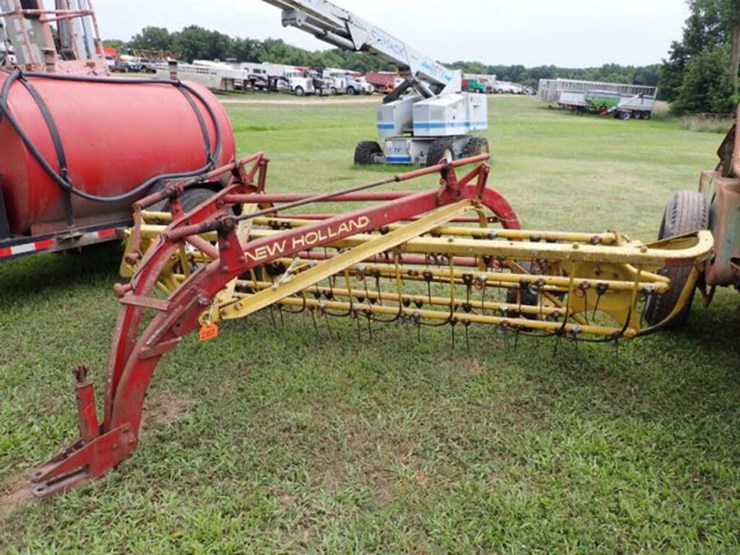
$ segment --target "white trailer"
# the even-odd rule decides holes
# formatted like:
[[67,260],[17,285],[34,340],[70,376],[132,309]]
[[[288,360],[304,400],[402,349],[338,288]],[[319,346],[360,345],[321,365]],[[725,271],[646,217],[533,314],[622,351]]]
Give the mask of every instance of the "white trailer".
[[487,139],[480,137],[471,137],[468,133],[487,130],[488,124],[487,101],[484,96],[462,92],[462,72],[450,70],[377,27],[365,21],[348,11],[325,0],[263,0],[283,10],[282,25],[299,28],[332,45],[354,51],[369,52],[397,66],[405,80],[384,102],[378,110],[378,130],[382,140],[382,145],[375,141],[364,141],[357,145],[354,159],[357,164],[385,163],[394,164],[419,164],[434,165],[444,158],[451,159],[488,151]]
[[558,105],[563,108],[579,111],[584,111],[586,107],[585,92],[575,92],[563,91],[560,95]]
[[226,63],[202,60],[196,60],[191,64],[176,62],[161,62],[155,65],[156,77],[165,80],[174,79],[194,81],[209,89],[216,91],[233,91],[243,85],[249,74],[244,70]]
[[610,83],[580,80],[558,79],[541,79],[538,86],[537,97],[539,101],[555,104],[560,103],[560,97],[563,92],[579,92],[584,93],[597,90],[604,91],[609,91],[622,94],[631,97],[638,95],[649,98],[656,98],[658,89],[653,87],[620,83]]

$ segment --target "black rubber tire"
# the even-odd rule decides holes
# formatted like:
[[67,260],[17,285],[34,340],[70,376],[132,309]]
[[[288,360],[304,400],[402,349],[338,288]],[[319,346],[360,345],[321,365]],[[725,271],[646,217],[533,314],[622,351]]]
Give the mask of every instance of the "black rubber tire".
[[463,157],[466,158],[476,156],[483,154],[490,154],[490,146],[488,140],[483,137],[471,137],[467,144],[465,146],[463,152]]
[[[517,289],[509,289],[506,293],[506,303],[509,304],[527,306],[538,306],[539,302],[540,294],[534,290],[532,286],[524,286]],[[522,317],[529,320],[539,320],[538,315],[526,313],[520,314],[517,310],[508,314],[512,317]],[[518,262],[527,272],[531,274],[531,263],[527,262]]]
[[184,212],[188,212],[207,200],[215,194],[213,190],[202,188],[191,188],[184,191],[181,201]]
[[[671,201],[666,206],[658,237],[659,240],[707,229],[709,221],[709,211],[705,198],[701,193],[693,191],[682,191],[675,194]],[[645,320],[652,325],[656,325],[669,316],[676,306],[683,290],[689,279],[691,272],[691,267],[672,267],[659,270],[659,274],[670,278],[672,284],[671,289],[662,295],[652,295],[645,306]],[[666,327],[675,329],[685,323],[689,314],[695,291],[692,292],[684,308]]]
[[623,112],[619,112],[619,116],[617,117],[623,121],[628,121],[632,118],[632,114],[628,111],[621,111]]
[[450,138],[441,138],[432,142],[427,153],[426,166],[429,167],[437,165],[444,158],[449,154],[454,161],[454,154],[453,150],[454,140]]
[[376,141],[361,141],[356,147],[354,157],[354,163],[357,165],[369,165],[374,163],[373,158],[377,155],[382,155],[382,148]]

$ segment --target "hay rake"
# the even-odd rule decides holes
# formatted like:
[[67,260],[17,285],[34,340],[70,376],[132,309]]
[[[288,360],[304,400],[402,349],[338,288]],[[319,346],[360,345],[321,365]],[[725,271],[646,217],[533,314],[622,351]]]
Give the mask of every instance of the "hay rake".
[[[712,248],[712,237],[707,231],[644,245],[613,231],[599,234],[525,231],[507,201],[487,185],[489,169],[484,155],[394,176],[344,191],[320,195],[268,194],[265,189],[268,160],[260,153],[186,183],[173,184],[135,204],[135,220],[122,270],[132,275],[129,284],[115,286],[121,305],[109,362],[103,421],[98,421],[93,387],[83,366],[76,369],[80,440],[33,473],[36,496],[48,496],[97,479],[126,459],[137,446],[146,390],[158,362],[189,334],[198,330],[201,340],[214,339],[223,321],[242,318],[266,308],[318,317],[346,317],[361,323],[394,323],[417,327],[450,325],[453,329],[486,324],[504,332],[585,341],[615,341],[650,333],[666,325],[683,307]],[[675,311],[662,321],[656,321],[655,299],[670,290],[671,282],[661,269],[680,266],[693,268]],[[439,186],[422,191],[382,192],[376,188],[440,174]],[[215,194],[205,195],[203,185],[219,181],[227,184]],[[343,209],[335,213],[318,213],[321,202]],[[463,165],[470,168],[459,179],[457,172]],[[295,212],[305,206],[310,213]]]

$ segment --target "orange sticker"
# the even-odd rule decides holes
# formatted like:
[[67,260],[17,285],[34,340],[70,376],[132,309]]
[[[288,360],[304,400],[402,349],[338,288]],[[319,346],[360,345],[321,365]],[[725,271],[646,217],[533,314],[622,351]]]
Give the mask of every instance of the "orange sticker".
[[212,324],[205,325],[200,328],[199,337],[200,341],[208,341],[217,338],[219,334],[219,327],[214,323],[210,323]]

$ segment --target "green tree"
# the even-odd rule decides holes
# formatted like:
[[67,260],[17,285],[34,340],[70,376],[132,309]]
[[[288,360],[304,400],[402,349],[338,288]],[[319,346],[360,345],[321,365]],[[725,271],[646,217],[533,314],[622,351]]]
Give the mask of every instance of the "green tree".
[[169,51],[173,50],[173,38],[169,31],[165,28],[152,26],[147,26],[141,32],[133,36],[128,46],[132,48],[162,51]]
[[[664,61],[661,71],[661,85],[663,98],[669,101],[679,101],[673,105],[675,111],[685,111],[689,108],[702,112],[713,111],[711,107],[721,106],[731,104],[738,87],[738,73],[740,62],[740,0],[687,0],[692,13],[685,23],[682,40],[672,43],[668,59]],[[689,99],[691,92],[701,88],[695,81],[700,78],[708,79],[705,90],[713,90],[712,95],[726,95],[721,98],[701,94],[702,103]],[[723,63],[712,68],[706,65],[708,59]],[[731,84],[729,96],[725,85],[718,86],[719,82]],[[725,73],[724,77],[712,73]],[[727,52],[726,56],[721,52]]]
[[185,27],[182,31],[173,34],[173,50],[177,51],[180,55],[181,59],[190,62],[197,59],[213,60],[218,59],[222,60],[228,57],[232,57],[234,50],[234,41],[228,36],[216,31],[211,31],[195,25]]
[[679,113],[699,113],[703,112],[718,113],[728,113],[733,111],[735,104],[734,91],[734,83],[729,73],[718,68],[726,67],[730,58],[730,49],[728,45],[707,48],[689,61],[680,90],[678,97],[673,104],[672,109]]
[[244,39],[234,39],[232,49],[234,59],[235,57],[238,61],[247,62],[259,62],[259,57],[260,41],[252,39],[246,38]]
[[738,93],[738,75],[740,72],[740,0],[727,0],[723,6],[723,18],[729,30],[731,47],[730,58],[730,75],[732,79],[735,93]]

